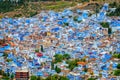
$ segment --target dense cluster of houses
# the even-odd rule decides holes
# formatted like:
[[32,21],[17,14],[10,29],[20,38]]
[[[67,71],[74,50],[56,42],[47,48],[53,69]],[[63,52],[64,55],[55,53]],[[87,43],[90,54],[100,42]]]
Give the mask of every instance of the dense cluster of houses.
[[[1,39],[0,46],[0,69],[6,72],[7,73],[16,74],[14,73],[18,70],[28,70],[32,76],[33,75],[47,77],[47,76],[57,74],[56,71],[51,69],[51,63],[54,58],[55,53],[56,54],[63,54],[67,53],[70,55],[71,59],[80,59],[84,58],[87,62],[78,62],[78,66],[73,69],[73,71],[70,71],[68,67],[67,69],[68,64],[64,61],[60,63],[55,64],[55,66],[57,66],[61,69],[61,73],[58,74],[67,76],[70,80],[81,80],[81,77],[86,76],[90,77],[93,76],[100,76],[101,74],[101,78],[107,79],[112,77],[111,74],[112,70],[115,70],[117,66],[118,62],[112,58],[112,54],[108,54],[111,52],[115,52],[120,53],[120,38],[119,40],[120,34],[120,17],[110,17],[106,16],[106,14],[109,8],[108,9],[108,4],[105,4],[101,10],[98,14],[92,14],[90,17],[89,14],[91,13],[86,10],[82,10],[72,11],[67,9],[62,12],[57,12],[51,11],[47,12],[43,11],[38,15],[34,17],[26,18],[10,18],[6,17],[0,20],[0,41]],[[112,32],[111,36],[108,36],[108,29],[102,27],[99,23],[101,22],[108,22],[111,28],[112,28]],[[84,67],[88,68],[88,72],[85,72],[83,69]],[[43,47],[44,51],[41,51],[41,44]],[[7,53],[7,57],[4,56],[5,53]],[[37,52],[34,50],[38,49],[38,51]]]

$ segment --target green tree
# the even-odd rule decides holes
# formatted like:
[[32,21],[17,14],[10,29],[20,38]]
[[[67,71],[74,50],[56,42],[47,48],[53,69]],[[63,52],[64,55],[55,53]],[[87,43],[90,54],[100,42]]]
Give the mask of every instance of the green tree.
[[13,10],[18,8],[23,5],[24,5],[24,1],[20,0],[18,3],[17,0],[12,1],[10,0],[6,0],[4,1],[0,1],[0,12],[6,13],[5,12],[13,11]]
[[23,3],[27,0],[21,0],[17,3],[21,4],[25,4]]
[[117,69],[120,69],[120,64],[118,64],[117,67]]
[[59,73],[61,72],[61,69],[56,66],[55,69],[56,72]]
[[9,54],[5,53],[2,55],[6,58],[9,56],[7,55]]
[[115,11],[116,15],[115,13],[116,16],[120,16],[120,4],[117,9]]
[[53,57],[55,57],[55,63],[60,62],[62,62],[63,58],[63,55],[59,54],[57,54]]
[[8,80],[9,80],[9,76],[8,78],[9,75],[8,74],[3,72],[2,77],[3,75],[3,79]]
[[55,80],[59,79],[60,76],[56,75],[52,75],[54,76],[49,76],[44,80]]
[[59,80],[70,80],[66,77],[62,76],[61,75]]
[[70,59],[70,55],[68,54],[64,54],[63,57],[63,59]]
[[108,5],[111,7],[113,7],[111,8],[117,7],[117,3],[115,2],[112,3]]
[[77,59],[73,60],[72,61],[70,60],[65,61],[69,64],[68,68],[72,71],[72,70],[79,65],[76,63],[80,60]]
[[35,52],[39,52],[39,49],[36,49]]
[[107,22],[101,22],[100,25],[104,28],[109,28],[109,23]]
[[119,5],[114,12],[109,13],[108,16],[120,16],[120,5]]
[[117,58],[119,58],[120,60],[120,54],[118,54]]
[[115,70],[114,73],[115,76],[120,76],[120,70]]
[[38,77],[34,76],[29,77],[32,79],[30,80],[37,80],[37,78]]
[[113,54],[111,51],[110,54]]
[[51,69],[54,69],[54,64],[55,64],[52,60],[51,65]]
[[111,34],[112,32],[111,28],[108,28],[108,34]]
[[30,17],[34,17],[33,16],[37,15],[37,11],[33,11],[35,12],[30,12]]
[[8,59],[5,61],[10,62],[12,61],[12,59]]
[[119,58],[120,60],[120,54],[115,52],[114,51],[113,57],[115,58]]
[[44,80],[51,80],[51,76],[49,76]]
[[118,58],[118,54],[114,54],[112,55],[114,58]]
[[2,75],[2,70],[0,70],[0,75]]
[[96,17],[98,12],[99,14],[99,7],[98,9],[99,5],[96,5],[95,9]]
[[88,80],[97,80],[94,78],[88,78]]
[[13,79],[14,78],[14,74],[11,74],[10,78]]
[[38,75],[37,80],[44,80],[39,76]]
[[84,58],[82,58],[81,61],[86,62],[86,59]]
[[41,52],[44,52],[43,45],[41,45]]
[[83,2],[89,2],[91,0],[80,0]]
[[69,26],[69,23],[64,23],[64,26]]
[[68,78],[64,76],[54,75],[53,76],[49,76],[44,80],[70,80]]
[[3,79],[1,80],[10,80],[9,77],[5,76],[1,78]]
[[51,78],[51,80],[56,80],[60,77],[57,75],[53,75]]
[[75,21],[78,21],[78,18],[77,20],[78,16],[76,16],[72,19]]
[[4,71],[0,70],[0,75],[3,75],[4,73]]

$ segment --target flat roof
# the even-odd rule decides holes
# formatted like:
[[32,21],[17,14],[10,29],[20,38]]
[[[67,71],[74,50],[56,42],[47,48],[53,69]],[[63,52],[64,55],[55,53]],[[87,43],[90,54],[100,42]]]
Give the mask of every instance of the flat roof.
[[28,72],[28,70],[26,69],[24,70],[16,70],[16,72]]

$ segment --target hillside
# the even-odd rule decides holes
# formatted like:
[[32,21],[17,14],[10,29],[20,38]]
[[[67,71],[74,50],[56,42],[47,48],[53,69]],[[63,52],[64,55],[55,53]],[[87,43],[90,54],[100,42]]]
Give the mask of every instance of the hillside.
[[[8,5],[3,6],[3,9],[1,6],[0,11],[0,18],[7,16],[10,17],[31,17],[39,13],[40,13],[41,10],[48,10],[61,11],[65,9],[65,8],[78,9],[78,8],[81,9],[88,9],[92,10],[96,9],[93,7],[96,7],[96,4],[99,5],[99,8],[101,4],[106,3],[111,3],[115,1],[116,2],[120,2],[119,0],[114,1],[116,0],[90,0],[88,3],[88,0],[87,0],[84,2],[81,1],[83,0],[76,0],[78,1],[73,0],[75,1],[69,0],[71,1],[66,1],[62,0],[64,1],[55,1],[57,2],[50,1],[46,1],[42,2],[44,1],[38,2],[25,2],[24,4],[20,5],[16,4],[18,5],[11,4],[13,5],[8,6],[9,7],[11,8],[7,8],[7,6]],[[4,9],[5,7],[5,11]],[[1,4],[2,6],[2,3]]]
[[11,17],[27,17],[32,16],[38,13],[42,10],[49,10],[60,11],[64,9],[64,8],[68,8],[76,5],[78,3],[76,2],[61,1],[58,1],[56,2],[29,2],[24,5],[22,5],[19,7],[13,10],[8,12],[0,13],[0,17],[8,16]]

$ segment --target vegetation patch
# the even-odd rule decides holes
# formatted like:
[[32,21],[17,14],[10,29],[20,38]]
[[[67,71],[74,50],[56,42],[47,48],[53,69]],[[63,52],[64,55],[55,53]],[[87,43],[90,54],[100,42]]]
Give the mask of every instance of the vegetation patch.
[[15,10],[15,9],[20,8],[20,6],[24,4],[24,2],[22,2],[22,0],[19,1],[21,2],[18,2],[18,3],[5,0],[6,1],[1,1],[0,4],[0,12],[3,13]]

